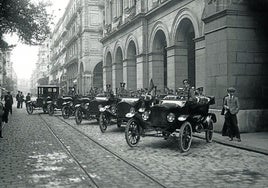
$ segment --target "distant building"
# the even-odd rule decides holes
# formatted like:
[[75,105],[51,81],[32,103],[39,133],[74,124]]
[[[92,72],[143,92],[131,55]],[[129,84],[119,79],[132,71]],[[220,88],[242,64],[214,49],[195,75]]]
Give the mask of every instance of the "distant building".
[[268,97],[267,40],[267,19],[266,1],[254,1],[192,0],[131,0],[127,1],[121,0],[105,0],[104,34],[101,40],[104,46],[103,53],[103,76],[104,86],[110,83],[114,91],[119,88],[121,82],[125,82],[128,89],[137,89],[149,87],[149,80],[152,79],[159,90],[163,90],[167,87],[174,90],[182,86],[183,79],[189,79],[192,86],[204,87],[204,93],[216,96],[216,102],[214,106],[216,113],[222,106],[222,99],[226,94],[226,89],[230,86],[236,86],[242,109],[239,115],[239,119],[242,131],[267,129],[268,111]]
[[49,84],[49,75],[51,66],[50,61],[50,39],[48,39],[39,47],[38,52],[38,59],[35,65],[35,68],[32,73],[31,78],[31,90],[36,88],[38,84],[39,85],[45,85]]
[[102,13],[104,5],[103,1],[87,0],[70,0],[63,16],[56,25],[51,37],[51,59],[52,67],[50,73],[49,82],[53,84],[58,84],[61,88],[63,93],[68,91],[70,87],[75,87],[78,93],[85,94],[90,91],[90,88],[95,87],[103,87],[102,79],[102,45],[99,41],[102,36]]

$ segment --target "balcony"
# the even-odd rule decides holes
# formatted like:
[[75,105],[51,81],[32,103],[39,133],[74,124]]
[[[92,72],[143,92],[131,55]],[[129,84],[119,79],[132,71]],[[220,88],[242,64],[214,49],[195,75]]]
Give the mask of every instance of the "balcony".
[[77,12],[76,11],[72,14],[71,15],[67,21],[66,24],[66,28],[68,31],[73,22],[76,18],[77,16]]
[[64,66],[65,68],[76,62],[78,62],[78,56],[79,55],[75,54],[71,56],[66,55],[65,60]]
[[80,26],[78,27],[77,28],[75,33],[74,31],[74,35],[73,33],[69,38],[67,38],[65,45],[67,47],[71,45],[75,40],[76,42],[76,39],[78,39],[82,31],[82,27]]

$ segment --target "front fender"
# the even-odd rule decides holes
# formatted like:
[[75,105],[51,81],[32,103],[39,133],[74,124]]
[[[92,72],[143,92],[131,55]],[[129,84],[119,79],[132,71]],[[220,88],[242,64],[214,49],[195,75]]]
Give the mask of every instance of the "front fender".
[[209,113],[208,115],[211,119],[213,122],[214,123],[218,122],[217,121],[216,115],[213,113]]

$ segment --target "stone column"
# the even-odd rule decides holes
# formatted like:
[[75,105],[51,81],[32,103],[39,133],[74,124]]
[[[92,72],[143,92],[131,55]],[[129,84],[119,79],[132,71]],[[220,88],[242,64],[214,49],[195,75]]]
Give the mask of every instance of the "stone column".
[[90,89],[92,86],[92,74],[90,73],[86,73],[88,74],[83,75],[83,81],[84,79],[83,84],[84,84],[83,86],[84,90],[83,88],[84,95],[87,91],[90,91]]
[[159,52],[154,52],[149,54],[149,80],[152,79],[153,79],[154,85],[158,86],[157,87],[157,89],[163,89],[164,87],[164,64],[163,53]]
[[111,66],[103,66],[103,87],[104,91],[106,89],[106,85],[109,84],[113,85],[112,84],[112,70]]
[[204,87],[204,94],[206,86],[205,88],[207,82],[206,81],[207,74],[206,61],[206,57],[205,40],[205,36],[198,38],[195,39],[195,55],[196,73],[196,87]]
[[166,48],[167,52],[167,85],[169,89],[171,89],[175,90],[177,87],[178,86],[176,78],[176,62],[175,58],[176,54],[176,47],[178,47],[174,45]]
[[125,61],[124,59],[123,66],[123,80],[126,84],[126,89],[136,90],[137,88],[137,76],[136,59],[126,59]]
[[123,68],[122,64],[116,63],[115,62],[112,66],[112,89],[115,93],[116,92],[116,88],[119,88],[120,86],[120,82],[123,82]]
[[147,88],[149,83],[148,70],[148,64],[146,60],[146,54],[140,54],[136,56],[136,60],[137,66],[136,70],[137,74],[137,89],[146,88]]

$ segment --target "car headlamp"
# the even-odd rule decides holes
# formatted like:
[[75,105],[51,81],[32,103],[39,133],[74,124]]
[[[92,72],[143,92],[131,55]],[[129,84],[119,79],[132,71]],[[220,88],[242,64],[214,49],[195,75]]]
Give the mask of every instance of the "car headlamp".
[[185,121],[186,120],[188,116],[186,115],[182,115],[178,117],[178,120],[181,121]]
[[135,108],[133,107],[130,108],[130,113],[135,113]]
[[142,119],[145,121],[147,121],[149,118],[150,112],[149,111],[145,111],[142,115]]
[[111,111],[114,115],[116,112],[116,107],[114,106],[111,107]]
[[167,121],[171,123],[172,122],[175,120],[175,114],[173,113],[169,113],[167,116]]
[[138,112],[139,111],[141,113],[145,112],[145,108],[139,108]]

